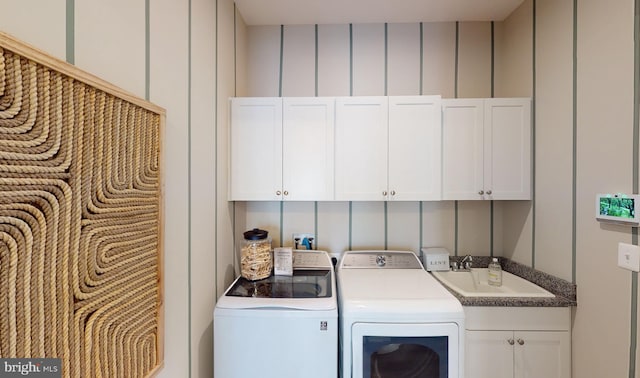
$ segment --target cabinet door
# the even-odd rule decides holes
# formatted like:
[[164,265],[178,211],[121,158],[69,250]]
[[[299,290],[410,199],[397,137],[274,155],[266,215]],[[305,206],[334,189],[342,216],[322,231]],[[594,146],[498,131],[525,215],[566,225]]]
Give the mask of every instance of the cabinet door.
[[387,198],[387,162],[388,102],[387,97],[340,97],[336,99],[335,150],[335,200],[382,200]]
[[389,98],[389,135],[388,139],[389,155],[388,178],[389,199],[418,201],[425,200],[441,200],[441,101],[440,96],[399,96]]
[[333,169],[334,117],[334,98],[283,98],[283,200],[316,200],[321,201],[333,199],[333,182],[334,174]]
[[230,131],[230,161],[229,200],[281,200],[282,172],[282,98],[233,98],[231,102]]
[[518,331],[514,334],[516,342],[514,348],[514,353],[516,378],[537,378],[541,377],[550,378],[571,378],[571,366],[570,337],[569,332],[561,331]]
[[442,99],[442,131],[443,135],[442,149],[442,199],[447,200],[477,200],[484,199],[483,160],[484,140],[483,136],[484,108],[484,101],[480,99]]
[[484,190],[491,199],[504,200],[526,200],[531,199],[531,103],[529,98],[494,98],[485,100],[484,121],[485,145],[484,168]]
[[513,345],[513,331],[466,331],[465,335],[466,339],[465,361],[465,377],[470,378],[513,378],[514,374]]

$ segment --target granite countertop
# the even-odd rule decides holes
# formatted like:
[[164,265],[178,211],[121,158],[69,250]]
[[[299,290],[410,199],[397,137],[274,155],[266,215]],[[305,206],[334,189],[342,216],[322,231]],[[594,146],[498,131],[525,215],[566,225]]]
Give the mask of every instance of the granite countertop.
[[[465,297],[444,285],[461,303],[464,306],[494,306],[517,307],[560,307],[577,306],[577,288],[575,284],[513,261],[507,258],[498,257],[500,263],[504,271],[514,274],[538,285],[556,296],[552,298],[518,297]],[[486,268],[493,257],[487,256],[473,256],[473,267]],[[464,256],[450,256],[451,262],[456,261],[461,261]]]

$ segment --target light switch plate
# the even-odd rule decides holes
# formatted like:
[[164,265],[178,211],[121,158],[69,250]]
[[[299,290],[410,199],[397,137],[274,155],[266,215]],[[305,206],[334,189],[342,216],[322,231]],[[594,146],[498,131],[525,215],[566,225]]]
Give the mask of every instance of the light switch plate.
[[637,272],[640,272],[640,248],[639,246],[623,243],[619,243],[618,248],[618,266],[622,268]]

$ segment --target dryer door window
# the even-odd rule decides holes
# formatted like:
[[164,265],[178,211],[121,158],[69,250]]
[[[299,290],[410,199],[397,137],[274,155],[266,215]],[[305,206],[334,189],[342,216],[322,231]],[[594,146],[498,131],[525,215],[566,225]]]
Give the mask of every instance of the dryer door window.
[[353,378],[439,378],[458,377],[458,328],[455,323],[423,324],[383,324],[355,323],[353,329]]

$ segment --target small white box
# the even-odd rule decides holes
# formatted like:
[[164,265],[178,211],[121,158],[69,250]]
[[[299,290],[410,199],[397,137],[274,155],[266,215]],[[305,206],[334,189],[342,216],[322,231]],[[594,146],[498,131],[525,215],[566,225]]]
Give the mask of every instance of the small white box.
[[277,248],[274,248],[274,275],[293,276],[293,249],[290,247],[281,247]]
[[427,271],[447,271],[450,269],[449,262],[449,257],[450,255],[447,249],[442,247],[426,247],[421,249],[423,258],[423,265]]

